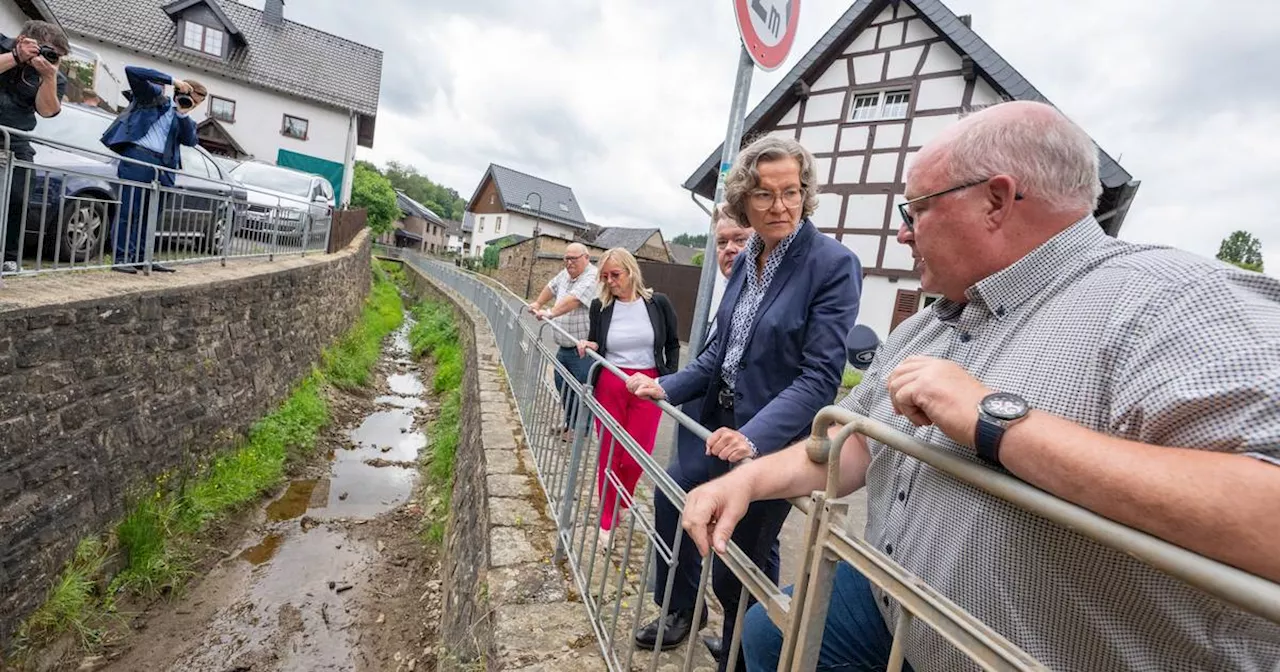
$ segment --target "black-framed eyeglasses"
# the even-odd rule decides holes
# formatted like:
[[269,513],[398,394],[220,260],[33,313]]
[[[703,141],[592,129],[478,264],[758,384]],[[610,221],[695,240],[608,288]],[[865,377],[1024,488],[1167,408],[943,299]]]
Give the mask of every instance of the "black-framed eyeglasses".
[[586,256],[585,254],[578,254],[580,255],[564,256],[562,260],[566,263],[571,263]]
[[[908,231],[914,233],[915,220],[909,211],[908,206],[930,199],[969,188],[987,183],[991,178],[984,178],[984,179],[956,186],[940,191],[915,198],[898,204],[897,208],[906,226]],[[1015,192],[1015,200],[1023,200],[1023,195],[1019,192]]]

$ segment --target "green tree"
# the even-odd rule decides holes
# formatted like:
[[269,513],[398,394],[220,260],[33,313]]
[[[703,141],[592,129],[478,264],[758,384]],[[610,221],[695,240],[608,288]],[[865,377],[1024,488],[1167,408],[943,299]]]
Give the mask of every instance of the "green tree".
[[395,161],[387,162],[384,173],[395,189],[402,191],[410,198],[420,203],[444,219],[461,220],[466,203],[455,190],[433,182],[425,175],[419,173],[415,167]]
[[705,248],[707,240],[707,234],[703,234],[693,235],[686,233],[674,237],[671,242],[677,244],[699,248]]
[[498,268],[500,248],[495,245],[488,245],[483,252],[482,263],[485,268],[494,269]]
[[1222,241],[1216,258],[1245,269],[1259,272],[1263,271],[1263,263],[1260,240],[1247,231],[1239,230],[1234,232]]
[[351,202],[353,206],[366,209],[369,228],[377,235],[389,232],[400,215],[395,192],[390,181],[373,166],[365,162],[357,162],[354,171]]
[[704,252],[700,251],[692,255],[691,262],[692,264],[701,267],[704,261]]

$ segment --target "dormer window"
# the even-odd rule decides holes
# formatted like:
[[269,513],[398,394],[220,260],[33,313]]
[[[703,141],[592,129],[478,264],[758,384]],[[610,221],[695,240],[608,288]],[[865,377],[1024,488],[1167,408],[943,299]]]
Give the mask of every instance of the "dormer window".
[[216,57],[222,57],[223,53],[224,31],[188,21],[185,24],[182,43],[184,47]]

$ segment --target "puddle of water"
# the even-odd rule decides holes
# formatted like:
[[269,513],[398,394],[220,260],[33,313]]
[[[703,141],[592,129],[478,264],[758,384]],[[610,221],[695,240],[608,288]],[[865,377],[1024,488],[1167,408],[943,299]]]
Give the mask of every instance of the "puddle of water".
[[356,460],[339,460],[332,465],[332,478],[329,484],[327,501],[324,512],[325,517],[371,518],[390,510],[409,500],[417,477],[416,470],[393,466],[375,467]]
[[375,412],[367,416],[360,426],[350,433],[350,438],[356,449],[339,451],[335,461],[375,459],[379,457],[392,461],[416,461],[419,451],[427,444],[424,433],[409,431],[415,418],[407,408]]
[[289,520],[303,515],[309,506],[316,484],[315,480],[292,481],[285,493],[278,499],[269,504],[266,510],[267,520],[275,522]]
[[408,334],[416,323],[412,318],[408,312],[406,312],[401,327],[394,332],[388,349],[391,354],[400,355],[410,355],[412,349],[408,338]]
[[425,407],[425,403],[421,400],[413,397],[390,395],[375,397],[374,402],[375,404],[413,410]]
[[[356,594],[368,589],[361,583],[374,557],[373,550],[339,532],[320,527],[303,534],[288,534],[278,546],[275,558],[257,570],[245,594],[231,608],[223,609],[204,631],[191,633],[194,644],[168,669],[195,670],[259,669],[260,665],[251,663],[269,659],[276,661],[270,669],[283,671],[356,670],[357,643],[352,634],[353,614],[348,611]],[[353,592],[339,593],[327,586],[331,582],[353,586]]]
[[282,540],[281,535],[273,533],[264,538],[260,543],[241,552],[239,557],[254,565],[260,565],[274,557],[278,551]]
[[419,396],[424,393],[425,388],[419,377],[416,373],[401,373],[388,376],[387,382],[391,392],[396,395],[414,397]]

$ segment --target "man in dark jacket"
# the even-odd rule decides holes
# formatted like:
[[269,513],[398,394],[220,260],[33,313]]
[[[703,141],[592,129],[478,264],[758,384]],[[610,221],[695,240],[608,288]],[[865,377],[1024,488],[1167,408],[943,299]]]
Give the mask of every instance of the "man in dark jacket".
[[[47,119],[61,113],[60,103],[66,87],[66,78],[58,72],[57,61],[69,52],[69,44],[63,32],[55,25],[41,21],[28,21],[17,37],[10,38],[0,34],[0,125],[31,132],[36,126],[36,114]],[[3,243],[3,273],[17,272],[24,225],[22,202],[27,194],[28,168],[15,167],[11,182],[8,220]],[[35,154],[31,144],[25,136],[10,136],[9,148],[17,160],[31,161]]]
[[[158,180],[162,186],[173,187],[175,180],[174,170],[181,169],[180,145],[195,146],[197,142],[196,124],[188,115],[203,102],[208,92],[200,82],[178,80],[165,73],[129,65],[125,70],[130,87],[131,101],[125,111],[107,128],[102,137],[102,143],[130,161],[120,160],[117,175],[124,181],[147,183],[157,180],[157,171],[136,162],[160,166],[170,169],[159,171]],[[145,257],[150,190],[144,187],[122,186],[121,204],[114,233],[114,262],[112,270],[134,274]],[[153,263],[151,269],[160,272],[173,272],[169,268]],[[173,86],[173,99],[165,95],[165,85]]]

